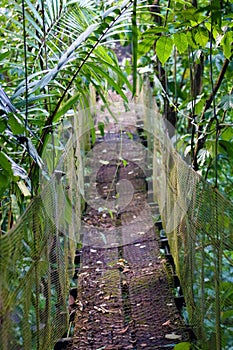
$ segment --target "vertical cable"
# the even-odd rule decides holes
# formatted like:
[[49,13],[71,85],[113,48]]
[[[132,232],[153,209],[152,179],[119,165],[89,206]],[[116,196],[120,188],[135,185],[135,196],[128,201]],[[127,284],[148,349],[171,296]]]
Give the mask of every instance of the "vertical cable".
[[[195,117],[195,102],[194,97],[195,99],[194,92],[194,84],[193,69],[192,71],[194,59],[192,50],[191,53],[189,48],[188,60],[189,64],[190,78],[190,85],[191,103],[191,119],[192,117],[191,125],[192,129],[191,134],[191,157],[192,163],[194,162],[194,158],[195,140],[194,142],[195,134],[195,126],[196,122]],[[191,59],[192,57],[192,61],[191,63]]]
[[133,98],[136,94],[137,84],[137,63],[138,45],[138,37],[137,18],[137,0],[134,0],[133,3],[132,23],[132,49],[133,53],[132,57],[133,75],[133,89],[132,94]]
[[[35,265],[35,302],[36,324],[36,330],[37,334],[36,339],[36,349],[39,350],[40,346],[39,333],[40,335],[40,326],[39,303],[39,282],[38,259],[38,244],[37,235],[38,237],[37,228],[35,217],[33,214],[33,223],[34,243]],[[24,63],[25,85],[25,100],[26,104],[25,111],[25,134],[27,133],[28,119],[28,82],[27,59],[27,42],[26,23],[25,8],[25,4],[24,0],[22,0],[22,6],[23,28],[23,33],[24,55]],[[31,194],[33,198],[33,181],[31,181]],[[35,223],[35,228],[34,226]]]
[[[220,293],[220,287],[221,265],[221,236],[219,230],[219,220],[218,215],[219,217],[218,206],[218,197],[216,192],[214,192],[214,211],[213,213],[215,221],[215,248],[216,257],[215,262],[216,263],[215,270],[215,305],[216,311],[215,309],[216,325],[216,350],[221,350],[221,316]],[[213,71],[213,63],[212,59],[213,49],[213,7],[214,5],[212,0],[211,1],[211,20],[210,43],[210,74],[211,86],[213,97],[213,117],[215,121],[216,125],[215,134],[215,186],[216,190],[218,187],[218,140],[219,134],[218,136],[219,129],[218,120],[216,112],[215,96],[214,92]]]
[[26,27],[25,8],[25,4],[24,0],[22,0],[22,7],[23,25],[23,35],[24,53],[24,65],[25,83],[25,99],[26,103],[25,116],[25,129],[27,129],[28,119],[28,80],[27,61],[27,40]]
[[[218,128],[219,130],[218,120],[216,112],[215,96],[214,91],[213,72],[213,60],[212,62],[213,46],[212,40],[213,34],[213,24],[211,19],[211,28],[210,37],[211,35],[210,42],[210,73],[211,87],[213,95],[213,113],[214,119],[216,123],[215,134],[215,188],[218,188],[218,171],[217,167],[218,163]],[[212,18],[213,14],[211,17]]]
[[[24,56],[24,66],[25,86],[25,104],[26,102],[25,111],[25,121],[24,123],[25,127],[25,131],[24,133],[26,137],[25,137],[27,152],[28,150],[28,154],[30,154],[30,150],[29,149],[27,136],[28,118],[28,79],[27,60],[27,42],[26,23],[25,8],[25,4],[24,0],[22,0],[22,7],[23,27],[23,36]],[[33,181],[31,181],[31,196],[33,199],[33,194],[34,190]]]
[[43,0],[41,1],[42,7],[42,13],[43,29],[43,42],[45,54],[45,55],[46,71],[48,68],[48,64],[47,51],[46,34],[45,17],[45,11],[44,2]]

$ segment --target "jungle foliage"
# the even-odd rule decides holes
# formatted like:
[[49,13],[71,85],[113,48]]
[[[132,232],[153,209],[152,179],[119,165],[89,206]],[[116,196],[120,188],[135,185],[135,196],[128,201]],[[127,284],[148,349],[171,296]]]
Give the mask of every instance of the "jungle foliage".
[[[114,90],[127,103],[126,91],[131,91],[134,97],[145,80],[150,86],[160,111],[176,127],[177,149],[189,157],[191,166],[231,201],[233,197],[233,111],[232,78],[233,0],[150,0],[146,1],[126,0],[122,1],[62,0],[23,0],[19,2],[11,0],[1,2],[0,15],[2,25],[0,31],[0,72],[2,91],[2,100],[0,106],[0,194],[1,198],[0,211],[1,234],[7,233],[23,212],[33,196],[40,192],[38,172],[43,166],[41,157],[50,136],[57,125],[64,123],[67,117],[74,114],[81,102],[86,106],[91,105],[93,97],[92,91],[108,105],[108,90]],[[115,50],[119,45],[131,49],[131,59],[125,57],[119,61]],[[226,283],[232,283],[231,277],[227,276]]]
[[[1,221],[3,233],[7,231],[16,220],[15,213],[24,211],[27,196],[36,194],[38,190],[37,168],[42,166],[40,157],[45,147],[47,138],[54,126],[63,121],[67,114],[76,109],[82,96],[87,102],[91,86],[95,88],[97,94],[107,103],[106,96],[109,89],[115,90],[127,102],[125,92],[127,88],[135,95],[137,77],[139,82],[147,77],[155,95],[160,110],[176,128],[179,135],[184,152],[190,155],[193,167],[216,186],[231,199],[233,194],[232,189],[233,176],[232,171],[233,148],[231,143],[233,135],[232,122],[232,26],[232,1],[201,0],[186,1],[182,0],[172,1],[133,1],[109,2],[85,0],[75,1],[38,1],[22,0],[21,4],[14,1],[3,1],[0,9],[2,26],[0,44],[1,84],[13,104],[12,109],[1,107],[0,131],[1,135],[1,173],[0,190],[2,198],[1,205]],[[130,45],[132,50],[132,63],[128,58],[119,63],[113,48],[119,44],[125,46]],[[129,81],[131,74],[135,79],[132,87]]]

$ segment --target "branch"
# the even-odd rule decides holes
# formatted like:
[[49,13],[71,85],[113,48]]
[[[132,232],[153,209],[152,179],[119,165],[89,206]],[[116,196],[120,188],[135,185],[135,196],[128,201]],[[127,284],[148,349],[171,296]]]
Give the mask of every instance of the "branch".
[[84,65],[91,55],[95,49],[99,44],[109,30],[113,27],[116,22],[122,15],[132,4],[133,0],[130,0],[122,9],[122,10],[118,15],[109,25],[105,30],[100,36],[96,42],[92,47],[83,60],[77,69],[75,73],[65,89],[56,106],[54,111],[52,113],[47,119],[41,136],[39,145],[38,146],[38,154],[41,155],[43,149],[43,145],[48,134],[51,132],[52,128],[52,124],[56,114],[59,109],[62,102],[67,94],[68,91]]
[[206,102],[205,107],[202,114],[201,119],[201,121],[204,120],[204,113],[210,108],[211,104],[219,89],[223,80],[225,74],[230,61],[231,60],[225,59],[224,63],[223,64],[222,68],[220,72],[217,80],[214,86],[214,88]]
[[203,147],[207,137],[207,135],[206,135],[201,138],[200,138],[203,128],[202,122],[205,120],[205,113],[210,107],[220,87],[230,61],[229,59],[225,59],[223,65],[216,82],[212,91],[209,97],[206,101],[200,120],[200,124],[201,124],[198,129],[198,138],[196,146],[194,152],[193,167],[197,172],[198,168],[197,157],[199,152]]

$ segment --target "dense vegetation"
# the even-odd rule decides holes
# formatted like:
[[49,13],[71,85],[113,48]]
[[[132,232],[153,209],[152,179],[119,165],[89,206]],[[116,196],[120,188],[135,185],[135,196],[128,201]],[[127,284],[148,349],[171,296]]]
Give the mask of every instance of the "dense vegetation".
[[[148,78],[160,110],[175,127],[185,146],[184,153],[190,154],[194,168],[221,190],[230,200],[233,196],[232,187],[233,176],[232,171],[233,147],[231,143],[233,135],[232,126],[232,31],[232,1],[196,1],[127,1],[119,2],[111,1],[107,3],[100,1],[24,1],[20,4],[13,1],[3,1],[1,9],[2,26],[0,43],[1,49],[0,61],[2,86],[14,105],[17,111],[6,114],[2,110],[0,119],[1,147],[0,159],[1,163],[1,223],[3,232],[7,231],[15,220],[14,213],[23,212],[26,196],[37,193],[38,181],[36,173],[47,137],[52,131],[54,125],[62,122],[67,112],[72,113],[83,96],[87,101],[91,86],[95,87],[98,95],[106,102],[106,90],[113,89],[125,99],[125,88],[131,89],[134,95],[136,90],[136,78]],[[132,52],[132,62],[126,59],[119,65],[114,49],[116,43],[126,46],[131,44]],[[134,78],[133,87],[129,82],[129,77],[132,73]]]
[[[135,1],[49,0],[24,0],[20,2],[3,0],[1,6],[0,64],[1,86],[12,101],[10,102],[1,90],[3,98],[0,105],[0,194],[1,198],[0,211],[1,233],[6,233],[14,224],[29,202],[39,191],[38,169],[42,167],[41,157],[49,136],[53,134],[54,127],[65,122],[67,116],[74,114],[80,103],[86,107],[92,103],[93,90],[107,104],[107,92],[111,89],[115,91],[127,102],[126,91],[130,90],[135,97],[143,81],[149,85],[155,97],[160,111],[175,126],[178,138],[177,149],[189,157],[193,168],[218,189],[231,201],[233,197],[233,144],[233,111],[232,80],[233,4],[232,0],[161,0]],[[131,58],[124,58],[119,63],[115,48],[120,46],[130,47]],[[230,277],[226,275],[226,283],[231,283]],[[227,298],[232,298],[232,292]]]

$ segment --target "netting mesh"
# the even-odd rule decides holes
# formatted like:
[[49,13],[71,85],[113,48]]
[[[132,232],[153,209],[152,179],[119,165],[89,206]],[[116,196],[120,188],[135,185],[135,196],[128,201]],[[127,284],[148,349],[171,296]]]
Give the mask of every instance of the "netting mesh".
[[[154,128],[155,132],[159,130],[154,140],[154,184],[155,194],[159,204],[161,214],[178,275],[180,279],[188,310],[190,323],[194,328],[197,337],[203,346],[209,349],[230,349],[233,345],[232,312],[232,278],[233,274],[232,245],[233,233],[232,204],[227,200],[215,189],[195,172],[191,168],[175,151],[167,137],[165,124],[160,119],[160,128]],[[161,133],[162,128],[165,132]]]
[[[83,238],[81,222],[82,200],[80,195],[85,195],[85,177],[91,179],[84,172],[85,159],[84,155],[90,148],[90,132],[94,126],[90,111],[85,111],[63,126],[62,132],[57,131],[57,136],[47,149],[45,159],[48,170],[47,177],[43,177],[41,195],[34,199],[17,224],[11,231],[1,237],[1,253],[0,262],[2,279],[0,292],[1,320],[1,349],[47,350],[52,348],[57,339],[61,337],[68,325],[67,301],[69,288],[74,266],[74,255],[77,243],[82,243],[88,239],[89,246],[93,236]],[[135,126],[135,120],[142,119],[147,136],[150,153],[145,153],[146,167],[153,169],[154,201],[158,202],[161,215],[184,294],[189,315],[189,322],[201,344],[209,349],[230,349],[233,345],[232,310],[232,268],[233,234],[232,205],[187,165],[176,152],[168,136],[168,127],[158,113],[143,106],[131,105],[127,113],[121,105],[112,109],[116,118],[113,122],[115,130],[122,131],[128,125]],[[126,292],[136,301],[129,308],[140,316],[140,309],[136,306],[140,304],[139,295],[148,295],[148,314],[143,315],[149,320],[154,311],[149,309],[149,303],[156,304],[156,299],[153,295],[154,282],[139,269],[135,278]],[[119,274],[108,267],[100,279],[92,283],[104,283],[107,289],[118,295],[120,281]],[[127,249],[128,239],[124,248],[125,257],[139,266],[141,261],[147,262],[148,255],[141,257],[142,248]],[[151,240],[151,265],[157,255],[153,245],[158,249],[157,242]],[[79,293],[82,294],[82,283],[85,283],[85,265],[79,278]],[[121,230],[127,238],[131,225],[133,233],[139,225],[133,223]],[[108,315],[107,322],[111,325],[117,315],[113,312]],[[119,304],[111,304],[113,310],[125,301],[120,299]],[[140,323],[136,332],[143,334],[143,327]],[[116,254],[112,259],[118,260],[120,254],[113,249]],[[155,330],[151,324],[151,339]],[[108,161],[103,155],[102,165]],[[127,188],[122,181],[121,189]],[[85,263],[85,248],[82,259]],[[149,218],[141,222],[149,223]],[[125,343],[128,335],[123,335]],[[124,326],[123,320],[118,329]],[[140,225],[140,235],[143,230]],[[95,330],[90,330],[91,335]]]
[[2,278],[1,289],[1,349],[49,349],[53,343],[60,335],[62,327],[66,327],[67,321],[66,303],[68,283],[69,283],[69,266],[68,259],[71,263],[71,256],[69,256],[69,243],[65,236],[58,232],[45,213],[40,197],[37,197],[32,203],[25,213],[16,227],[1,239],[1,274]]
[[[82,172],[77,170],[81,167],[79,138],[77,133],[80,132],[80,128],[73,128],[70,124],[59,133],[54,143],[49,144],[45,158],[47,173],[42,182],[42,189],[41,194],[32,200],[29,206],[15,227],[9,232],[1,237],[0,241],[1,253],[0,259],[1,275],[0,301],[1,307],[1,334],[0,346],[2,350],[17,349],[42,349],[46,350],[52,349],[55,343],[67,329],[69,316],[67,306],[70,282],[74,272],[74,256],[79,234],[81,203],[77,188],[82,178]],[[79,179],[76,178],[79,171]]]

